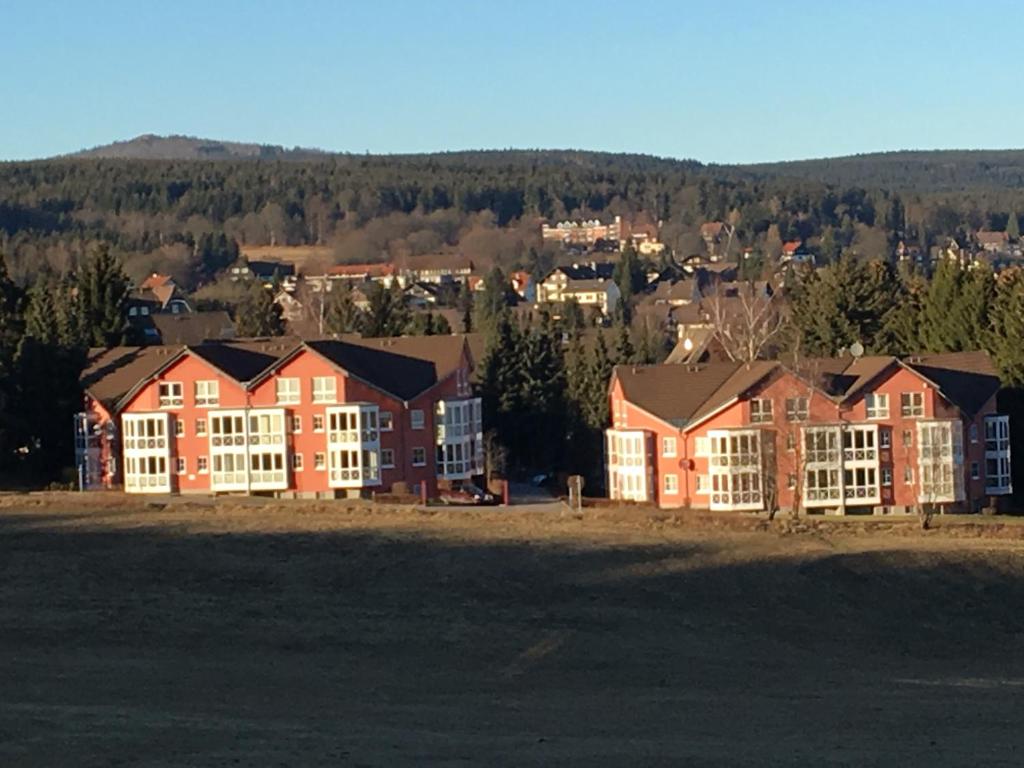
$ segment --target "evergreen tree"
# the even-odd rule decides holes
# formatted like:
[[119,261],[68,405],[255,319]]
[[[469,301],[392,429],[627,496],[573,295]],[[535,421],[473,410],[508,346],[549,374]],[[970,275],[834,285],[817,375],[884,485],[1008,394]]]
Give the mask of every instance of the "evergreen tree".
[[539,325],[526,335],[522,390],[523,410],[520,415],[521,438],[518,442],[520,450],[520,463],[524,466],[547,470],[557,468],[562,457],[562,445],[565,435],[565,363],[559,333],[545,310],[541,315]]
[[129,282],[119,262],[104,244],[95,248],[79,273],[77,283],[78,327],[86,344],[90,346],[104,347],[115,346],[125,342],[129,329],[125,314],[125,305],[129,292]]
[[518,458],[520,415],[523,407],[521,397],[525,375],[525,366],[521,332],[512,322],[510,312],[506,308],[495,319],[487,336],[485,352],[479,373],[484,422],[488,427],[494,442]]
[[1011,387],[1024,388],[1024,270],[1020,267],[1011,267],[1000,274],[996,282],[996,288],[991,314],[992,332],[989,338],[992,354],[1001,374],[1003,385]]
[[624,323],[618,324],[618,334],[616,346],[616,360],[618,364],[626,365],[636,362],[636,351],[632,340],[629,326]]
[[599,330],[594,350],[590,379],[591,387],[588,399],[587,417],[591,426],[598,429],[603,429],[609,426],[610,417],[609,410],[608,391],[615,363],[612,359],[603,333]]
[[284,335],[284,325],[281,308],[274,300],[271,290],[259,281],[253,281],[242,300],[238,306],[236,316],[236,327],[239,337],[263,337]]
[[410,311],[405,304],[401,287],[395,281],[389,289],[376,282],[368,293],[368,306],[364,315],[363,328],[363,335],[369,337],[389,337],[400,336],[406,331],[411,319]]
[[920,318],[921,335],[924,351],[935,352],[961,351],[983,348],[987,343],[989,321],[987,316],[994,292],[994,279],[989,268],[966,269],[957,260],[943,259],[936,268],[923,299]]
[[16,366],[17,352],[24,330],[23,305],[23,294],[9,277],[4,256],[0,253],[0,470],[9,470],[16,458],[14,451],[21,444],[20,437],[22,423],[20,410],[18,406],[18,372]]
[[831,356],[858,341],[870,352],[887,352],[894,344],[891,328],[902,298],[902,285],[890,263],[879,261],[866,264],[845,252],[836,263],[825,269],[802,268],[795,273],[797,278],[792,297],[792,319],[803,353],[809,355]]
[[351,286],[345,281],[339,281],[341,284],[334,287],[328,300],[328,305],[325,315],[325,328],[329,333],[337,335],[360,333],[363,327],[364,319],[363,313],[356,305],[352,293]]
[[646,269],[631,241],[623,250],[613,272],[613,278],[621,293],[621,302],[623,306],[631,308],[635,296],[642,291],[646,284]]
[[1006,233],[1010,241],[1014,242],[1020,239],[1020,229],[1019,220],[1016,211],[1011,211],[1007,222]]
[[501,269],[496,267],[485,276],[483,290],[478,292],[473,300],[474,306],[473,325],[479,330],[487,332],[505,308],[515,305],[518,297],[514,292],[506,275]]

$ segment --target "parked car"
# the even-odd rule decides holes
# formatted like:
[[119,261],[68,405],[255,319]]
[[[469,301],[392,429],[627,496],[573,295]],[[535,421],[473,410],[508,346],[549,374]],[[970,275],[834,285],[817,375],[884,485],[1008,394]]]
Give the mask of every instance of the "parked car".
[[494,495],[483,490],[472,484],[466,483],[457,488],[446,490],[440,492],[440,499],[444,504],[453,505],[487,505],[497,503]]

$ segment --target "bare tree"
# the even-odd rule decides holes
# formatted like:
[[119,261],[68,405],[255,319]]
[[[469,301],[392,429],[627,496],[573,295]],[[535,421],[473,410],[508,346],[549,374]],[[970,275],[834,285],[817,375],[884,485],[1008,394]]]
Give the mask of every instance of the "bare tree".
[[724,296],[721,285],[716,286],[712,294],[708,297],[707,302],[714,335],[730,360],[747,364],[763,357],[782,333],[786,325],[787,318],[781,307],[781,300],[776,293],[759,292],[753,282],[741,283],[735,296]]

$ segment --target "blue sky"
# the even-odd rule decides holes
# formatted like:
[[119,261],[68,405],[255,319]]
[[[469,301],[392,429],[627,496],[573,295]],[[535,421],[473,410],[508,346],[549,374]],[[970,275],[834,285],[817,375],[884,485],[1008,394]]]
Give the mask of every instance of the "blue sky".
[[24,159],[63,153],[145,133],[171,133],[358,152],[410,152],[473,148],[534,147],[632,151],[717,162],[769,161],[907,148],[1003,148],[1024,146],[1019,34],[1024,8],[1014,1],[841,0],[587,2],[460,0],[280,2],[213,0],[57,2],[0,0],[4,42],[0,50],[0,159]]

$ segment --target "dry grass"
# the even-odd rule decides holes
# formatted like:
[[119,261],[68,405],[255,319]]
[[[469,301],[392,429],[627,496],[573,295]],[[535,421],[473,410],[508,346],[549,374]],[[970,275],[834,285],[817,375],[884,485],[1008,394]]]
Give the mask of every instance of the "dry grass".
[[768,528],[756,519],[601,510],[580,518],[500,509],[419,511],[354,503],[177,502],[151,506],[114,496],[0,497],[0,765],[201,765],[799,765],[1017,765],[1024,742],[1013,712],[1024,678],[1017,650],[1024,635],[1024,545],[987,521],[980,533],[948,524],[926,534],[895,522],[883,531],[864,523]]

